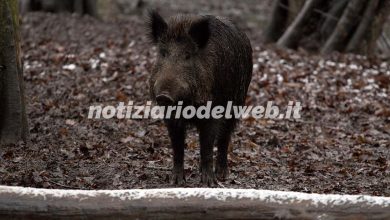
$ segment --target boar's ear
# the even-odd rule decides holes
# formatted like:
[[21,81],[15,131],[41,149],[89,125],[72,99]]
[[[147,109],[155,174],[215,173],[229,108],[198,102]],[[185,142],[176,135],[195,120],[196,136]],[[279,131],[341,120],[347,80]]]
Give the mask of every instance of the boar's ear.
[[149,36],[154,43],[158,42],[163,34],[165,33],[168,27],[167,23],[164,20],[159,13],[154,10],[150,10],[152,11],[149,11],[149,20],[148,24],[149,32]]
[[191,26],[189,32],[189,34],[199,47],[200,48],[201,48],[205,47],[207,43],[210,36],[209,23],[209,19],[207,18],[203,18],[198,21],[195,21]]

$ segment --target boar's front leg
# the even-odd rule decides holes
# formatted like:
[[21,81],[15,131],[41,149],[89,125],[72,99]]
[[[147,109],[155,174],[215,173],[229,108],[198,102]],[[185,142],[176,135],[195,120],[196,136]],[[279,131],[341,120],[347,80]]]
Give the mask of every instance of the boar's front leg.
[[168,120],[170,121],[166,121],[166,123],[171,142],[171,146],[173,150],[173,160],[172,179],[172,183],[176,185],[183,185],[185,181],[184,174],[184,158],[185,138],[186,128],[184,123],[178,120]]
[[216,129],[214,128],[215,124],[211,121],[210,121],[206,123],[201,123],[203,124],[199,127],[200,149],[200,154],[201,158],[200,162],[201,178],[201,182],[203,185],[212,186],[216,181],[214,174],[213,167],[213,148],[216,135]]
[[215,172],[217,179],[221,180],[225,180],[228,176],[229,172],[228,167],[228,149],[231,138],[232,133],[234,129],[235,124],[235,120],[234,119],[230,119],[230,120],[225,121],[220,127],[217,138],[217,146],[218,150],[216,164]]

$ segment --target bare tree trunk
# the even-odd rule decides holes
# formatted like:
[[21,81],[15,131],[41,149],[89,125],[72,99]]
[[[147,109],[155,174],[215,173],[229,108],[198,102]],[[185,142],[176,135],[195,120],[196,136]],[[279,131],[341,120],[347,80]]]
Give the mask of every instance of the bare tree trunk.
[[278,46],[294,49],[300,47],[313,52],[320,52],[327,54],[334,51],[360,53],[370,55],[378,48],[377,43],[385,25],[386,18],[389,14],[390,6],[390,1],[386,0],[333,0],[329,1],[323,0],[304,0],[304,5],[302,0],[277,0],[273,6],[271,18],[265,31],[265,43],[271,43],[276,42]]
[[97,6],[96,4],[97,0],[75,0],[73,3],[73,11],[79,14],[86,14],[97,17]]
[[19,0],[19,10],[21,14],[23,14],[31,10],[30,1],[28,0]]
[[19,4],[21,9],[21,13],[25,13],[29,11],[35,11],[58,12],[71,12],[71,13],[75,12],[81,14],[87,14],[93,16],[98,16],[97,9],[97,0],[20,0]]
[[98,17],[97,8],[97,0],[84,0],[85,8],[85,10],[84,14],[87,14],[91,16]]
[[288,15],[287,22],[288,25],[292,23],[301,11],[306,1],[307,0],[289,0],[287,5],[285,6],[288,6],[288,11],[289,11]]
[[333,31],[336,26],[338,21],[344,10],[349,1],[350,0],[334,0],[333,3],[333,5],[328,13],[328,14],[325,21],[322,26],[320,31],[323,39],[325,39],[329,37]]
[[28,133],[27,119],[26,116],[24,95],[22,69],[19,28],[18,0],[10,0],[6,1],[2,0],[0,3],[0,80],[0,144],[6,144],[15,143],[21,140],[26,140]]
[[365,0],[351,0],[349,3],[335,29],[332,34],[327,41],[321,51],[322,54],[327,54],[333,51],[338,50],[338,51],[342,50],[347,38],[356,25],[359,17],[359,13],[364,6],[366,2]]
[[390,41],[386,35],[387,34],[383,33],[382,34],[378,41],[377,40],[378,47],[378,51],[382,59],[385,59],[390,60]]
[[288,0],[275,0],[273,2],[271,16],[272,14],[272,17],[269,21],[265,30],[265,36],[264,34],[265,42],[267,43],[274,42],[278,40],[283,33],[287,25],[288,11],[287,12],[288,6]]
[[367,7],[366,8],[364,13],[363,18],[353,36],[349,42],[346,49],[347,52],[356,52],[360,50],[362,48],[358,46],[360,45],[368,31],[369,26],[373,24],[372,23],[374,19],[376,10],[379,4],[380,0],[370,0]]
[[388,21],[389,14],[390,8],[390,1],[386,0],[381,0],[377,10],[376,15],[368,32],[366,39],[366,51],[362,51],[363,53],[367,53],[369,55],[373,55],[375,49],[379,38],[382,36],[384,37],[385,35],[383,29],[385,25],[386,21]]
[[289,47],[287,48],[295,47],[297,43],[300,39],[300,37],[302,33],[302,28],[304,27],[305,23],[308,19],[312,13],[314,8],[319,4],[321,0],[307,0],[304,5],[301,11],[287,29],[285,33],[282,36],[277,42],[277,45],[284,47]]

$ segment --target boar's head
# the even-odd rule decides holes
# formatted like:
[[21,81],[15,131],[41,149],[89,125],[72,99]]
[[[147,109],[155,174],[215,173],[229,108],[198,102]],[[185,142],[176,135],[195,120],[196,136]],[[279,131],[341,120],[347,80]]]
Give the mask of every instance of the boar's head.
[[157,47],[158,53],[156,62],[152,71],[149,83],[152,98],[160,105],[173,105],[180,101],[184,101],[185,104],[190,104],[195,105],[204,103],[210,99],[210,93],[213,81],[212,66],[212,60],[208,54],[207,50],[210,39],[210,28],[208,17],[179,15],[170,19],[166,22],[156,11],[151,11],[149,17],[149,37]]

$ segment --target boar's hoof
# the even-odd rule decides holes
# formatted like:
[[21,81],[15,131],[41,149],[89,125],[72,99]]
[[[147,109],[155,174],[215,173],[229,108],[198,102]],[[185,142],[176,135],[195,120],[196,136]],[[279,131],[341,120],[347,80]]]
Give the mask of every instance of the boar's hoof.
[[211,187],[216,183],[216,181],[214,173],[211,168],[211,170],[202,170],[201,177],[201,182],[202,186],[206,186]]
[[227,166],[221,166],[217,164],[215,172],[216,176],[218,180],[222,181],[226,180],[229,174],[229,171]]
[[183,171],[173,171],[172,179],[171,181],[172,185],[174,185],[181,186],[185,184],[185,180]]

